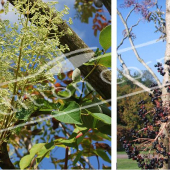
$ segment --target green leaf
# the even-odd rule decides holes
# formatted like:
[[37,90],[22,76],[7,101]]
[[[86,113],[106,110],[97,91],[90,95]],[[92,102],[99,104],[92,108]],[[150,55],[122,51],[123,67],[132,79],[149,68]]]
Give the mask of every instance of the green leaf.
[[[97,135],[101,137],[110,141],[111,141],[111,137],[110,137],[106,134],[102,133],[98,130],[94,129],[93,132]],[[110,127],[111,129],[111,126]]]
[[103,122],[107,124],[111,124],[111,117],[108,116],[102,113],[91,113],[92,116],[97,119],[102,121]]
[[103,114],[110,116],[111,116],[111,110],[104,104],[100,105],[100,106],[102,110]]
[[89,114],[81,114],[81,118],[83,123],[82,125],[77,125],[80,127],[86,127],[90,129],[91,128],[98,128],[103,126],[106,124],[104,122],[100,120],[95,118],[95,117],[90,114],[92,113],[87,113]]
[[21,159],[19,165],[21,170],[25,169],[26,168],[30,165],[31,162],[34,157],[33,155],[27,155],[22,158]]
[[88,62],[83,64],[86,65],[95,65],[96,64],[101,65],[107,67],[111,67],[111,53],[106,53],[106,54],[99,56],[95,58],[93,58]]
[[99,38],[99,41],[103,49],[107,50],[108,49],[111,47],[111,25],[107,26],[100,32]]
[[111,160],[110,159],[104,150],[100,149],[96,149],[94,152],[95,154],[99,156],[105,161],[111,163]]
[[36,159],[36,169],[39,164],[44,158],[44,157],[48,157],[47,156],[51,150],[55,148],[54,142],[50,142],[50,143],[45,144],[37,154],[38,155]]
[[42,149],[42,147],[46,144],[44,143],[37,143],[39,144],[35,144],[30,150],[30,155],[34,155]]
[[80,130],[82,132],[83,131],[87,131],[89,129],[86,127],[80,127],[79,125],[75,125],[79,132]]
[[75,87],[71,84],[70,84],[65,88],[68,90],[63,91],[59,91],[58,94],[59,96],[67,98],[71,97],[75,92],[76,91]]
[[43,111],[51,111],[53,109],[58,109],[59,108],[59,104],[57,103],[58,104],[54,103],[51,103],[44,99],[38,99],[35,101],[39,104],[43,104],[44,105],[39,107],[41,108],[38,110]]
[[111,67],[111,53],[107,53],[103,55],[99,60],[98,65],[101,65],[107,67]]
[[[99,105],[101,109],[103,114],[105,114],[109,116],[111,116],[111,111],[105,103]],[[101,102],[101,100],[100,100],[95,97],[94,98],[94,102],[99,103],[97,102]],[[95,112],[98,113],[100,112]]]
[[60,146],[61,144],[66,146],[71,147],[77,148],[76,145],[76,139],[74,138],[70,138],[72,139],[57,139],[53,142],[55,142],[55,145]]
[[[102,113],[102,110],[99,105],[91,106],[92,105],[96,104],[96,102],[92,102],[90,101],[90,102],[85,102],[82,105],[83,108],[84,106],[88,106],[88,108],[85,109],[85,110],[82,110],[82,112],[85,112],[86,113],[86,110],[92,113]],[[90,106],[91,106],[91,107]]]
[[70,101],[72,102],[67,102],[65,106],[65,109],[61,111],[54,111],[53,110],[52,115],[54,115],[56,119],[64,123],[77,124],[83,124],[81,123],[80,112],[80,106],[74,101]]
[[79,152],[73,162],[73,166],[77,165],[76,164],[79,160],[80,159],[83,152],[84,151],[79,151]]
[[36,155],[37,155],[36,160],[36,168],[38,165],[43,159],[51,150],[55,148],[54,142],[50,142],[52,143],[43,143],[35,144],[30,150],[30,154],[23,157],[20,162],[20,168],[23,169],[27,168],[30,164],[32,160],[35,156]]
[[57,76],[57,78],[60,80],[62,80],[67,76],[63,73],[59,73]]
[[16,118],[19,120],[26,120],[24,121],[28,120],[28,119],[30,116],[32,112],[32,110],[28,109],[26,109],[22,108],[22,110],[18,112],[16,112]]
[[42,157],[48,152],[55,148],[54,142],[50,142],[50,143],[45,144],[38,153],[37,156],[38,154],[37,158],[41,158]]
[[105,125],[101,127],[98,127],[98,129],[100,132],[111,136],[111,125]]
[[77,68],[73,71],[72,78],[72,79],[74,82],[82,80],[81,79],[81,71]]
[[81,117],[83,124],[78,126],[81,127],[87,127],[88,129],[93,128],[97,127],[96,126],[96,121],[94,117],[89,114],[82,114]]

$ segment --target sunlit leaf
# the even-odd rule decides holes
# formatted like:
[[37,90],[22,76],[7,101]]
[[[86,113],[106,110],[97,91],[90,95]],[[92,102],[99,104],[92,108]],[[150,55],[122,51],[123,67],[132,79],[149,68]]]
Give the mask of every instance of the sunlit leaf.
[[74,82],[82,80],[81,79],[81,73],[79,69],[77,68],[73,71],[72,78],[72,79]]
[[103,49],[107,50],[108,49],[111,47],[111,25],[110,25],[106,27],[100,32],[99,41]]
[[86,65],[95,65],[96,64],[101,65],[107,67],[111,67],[111,53],[107,53],[105,54],[92,59],[87,63],[83,64]]
[[111,117],[108,116],[102,113],[91,113],[91,115],[97,119],[102,121],[103,122],[107,124],[111,124]]
[[76,124],[81,124],[80,111],[80,107],[76,102],[72,101],[73,102],[67,102],[65,106],[63,107],[65,107],[64,110],[60,111],[54,111],[53,110],[52,115],[54,115],[56,119],[60,121],[65,123]]
[[21,159],[19,165],[20,165],[20,169],[22,170],[28,167],[30,164],[34,156],[32,155],[27,155],[22,158]]

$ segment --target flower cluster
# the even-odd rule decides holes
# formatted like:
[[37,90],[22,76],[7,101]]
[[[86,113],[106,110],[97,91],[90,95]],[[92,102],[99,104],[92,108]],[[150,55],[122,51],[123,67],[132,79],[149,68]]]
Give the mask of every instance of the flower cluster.
[[124,4],[121,4],[121,7],[124,8],[128,8],[134,6],[135,8],[135,12],[137,12],[141,14],[145,20],[146,20],[150,21],[151,13],[152,12],[148,9],[154,6],[155,4],[156,3],[152,0],[144,0],[140,3],[139,3],[135,0],[124,0]]
[[[130,35],[129,35],[132,39],[133,41],[136,37],[136,35],[134,33],[130,32]],[[127,36],[127,32],[125,28],[122,33],[125,38]]]

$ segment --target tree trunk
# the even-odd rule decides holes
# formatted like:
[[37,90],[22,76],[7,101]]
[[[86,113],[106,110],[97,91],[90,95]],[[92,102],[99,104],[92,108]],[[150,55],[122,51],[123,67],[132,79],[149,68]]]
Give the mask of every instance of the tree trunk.
[[[89,77],[87,80],[97,92],[101,95],[103,99],[108,100],[106,99],[111,99],[111,74],[110,70],[106,71],[107,69],[106,67],[98,66]],[[61,31],[65,31],[69,29],[72,31],[72,35],[70,35],[66,34],[66,35],[60,38],[60,42],[62,46],[63,45],[67,44],[71,52],[72,51],[78,50],[80,49],[89,48],[73,30],[63,21],[62,24],[58,25],[57,26],[60,32]],[[82,55],[86,61],[87,62],[94,54],[94,52],[93,51],[89,49],[88,51],[81,52],[81,59],[80,57],[75,60],[70,60],[75,67],[80,64],[77,63],[82,61]],[[81,71],[81,72],[84,77],[88,75],[89,71],[94,67],[90,66],[80,65],[82,66],[78,66]],[[43,12],[44,10],[39,3],[36,6],[36,8],[39,8],[39,12],[41,12],[41,16],[42,15],[46,14]],[[17,0],[7,0],[13,5],[15,4],[13,3]],[[37,0],[35,0],[29,0],[32,4],[33,6],[36,1]],[[49,11],[49,7],[45,7],[45,11]],[[54,33],[54,31],[51,31],[49,37],[50,39],[52,35],[51,33]],[[105,2],[103,3],[109,7],[109,3],[106,4]],[[32,18],[34,14],[33,15],[29,15],[29,18]],[[53,14],[54,18],[57,14]],[[69,58],[72,56],[67,56],[65,57]],[[101,78],[101,72],[103,73]],[[107,0],[108,2],[111,0]],[[78,55],[77,52],[76,55]],[[68,52],[67,50],[66,53]]]
[[106,7],[110,14],[111,16],[111,0],[103,0],[103,3],[105,7]]
[[[170,60],[170,0],[166,0],[166,19],[165,17],[166,21],[166,49],[164,62],[167,62],[165,61]],[[165,128],[163,132],[165,134],[165,138],[164,141],[162,141],[164,145],[167,149],[167,153],[168,153],[170,148],[169,147],[169,128],[168,126],[166,127]],[[169,66],[165,64],[164,67],[164,71],[165,69],[166,73],[163,80],[163,85],[165,85],[168,80],[170,83],[170,77],[168,72]],[[170,95],[164,95],[167,94],[167,90],[164,86],[162,89],[162,99],[165,104],[165,101],[170,101]],[[164,169],[170,169],[170,160],[169,158],[168,164],[164,164],[163,170]],[[166,124],[162,123],[161,127],[162,129],[164,125]]]
[[5,141],[0,147],[0,167],[3,169],[15,169],[15,168],[10,159],[8,153],[7,147],[7,143]]

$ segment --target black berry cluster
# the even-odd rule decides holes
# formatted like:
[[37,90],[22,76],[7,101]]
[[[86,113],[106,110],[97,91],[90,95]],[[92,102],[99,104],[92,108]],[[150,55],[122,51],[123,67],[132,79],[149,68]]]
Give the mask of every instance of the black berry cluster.
[[165,64],[170,66],[170,60],[167,60],[165,63]]
[[[127,141],[124,136],[120,139],[120,143],[121,141],[123,146],[127,154],[129,159],[132,159],[137,161],[138,163],[138,167],[144,169],[155,169],[162,168],[164,163],[168,163],[168,159],[170,158],[170,153],[168,153],[166,146],[164,146],[162,142],[165,138],[165,134],[161,133],[160,135],[160,129],[161,123],[164,123],[168,121],[168,116],[170,112],[169,105],[163,104],[163,102],[161,98],[162,92],[157,83],[153,83],[149,86],[153,89],[151,89],[152,93],[149,93],[150,98],[153,105],[152,110],[148,110],[147,105],[148,101],[142,100],[138,102],[139,108],[138,113],[137,113],[143,123],[143,128],[140,130],[131,129],[129,136],[134,140],[130,141]],[[144,151],[143,144],[141,148],[141,146],[142,142],[146,142],[147,140],[151,150],[153,151],[152,156],[148,155],[143,155],[141,151]],[[159,68],[161,74],[164,74],[162,67],[161,69],[162,64],[158,62],[158,63],[154,66]],[[165,82],[168,84],[164,87],[167,88],[168,93],[170,88],[169,82]],[[169,63],[170,66],[170,60],[168,63]]]
[[153,66],[158,67],[157,69],[159,73],[160,71],[160,75],[164,76],[165,74],[163,66],[162,68],[162,63],[158,62],[156,62],[158,63]]
[[167,88],[167,92],[170,93],[170,82],[167,81],[166,84],[169,84],[164,87]]
[[[122,142],[124,148],[127,154],[129,159],[136,160],[138,163],[138,167],[144,169],[152,169],[161,168],[163,167],[163,163],[168,163],[168,159],[170,156],[170,154],[166,152],[166,147],[163,146],[163,143],[159,143],[157,139],[154,143],[153,141],[153,149],[155,149],[157,154],[162,154],[164,157],[167,156],[167,158],[160,157],[162,158],[153,157],[149,159],[147,158],[149,157],[140,155],[140,152],[138,148],[132,144],[125,140],[125,136],[123,136],[120,140],[120,142]],[[132,133],[134,133],[133,130]],[[145,159],[146,158],[148,159]]]

